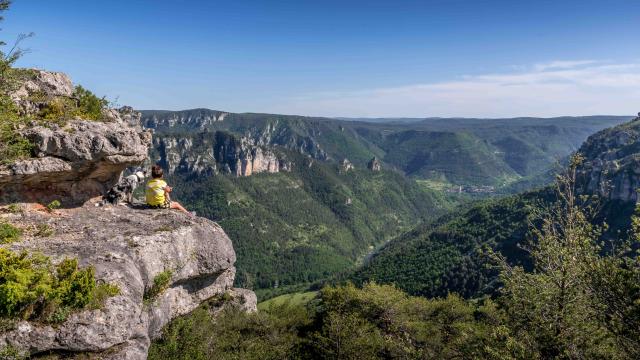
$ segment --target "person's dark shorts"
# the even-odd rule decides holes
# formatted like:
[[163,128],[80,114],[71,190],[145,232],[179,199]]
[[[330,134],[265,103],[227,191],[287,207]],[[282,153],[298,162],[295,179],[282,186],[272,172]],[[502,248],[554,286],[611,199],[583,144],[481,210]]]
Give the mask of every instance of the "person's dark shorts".
[[153,209],[170,209],[171,205],[171,200],[170,200],[167,198],[165,198],[165,202],[163,204],[155,205],[147,205],[148,208]]

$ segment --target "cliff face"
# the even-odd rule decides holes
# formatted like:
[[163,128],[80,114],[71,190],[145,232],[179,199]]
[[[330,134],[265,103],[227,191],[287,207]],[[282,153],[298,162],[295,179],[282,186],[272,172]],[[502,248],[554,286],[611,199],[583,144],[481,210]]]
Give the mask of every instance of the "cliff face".
[[[140,127],[138,113],[127,107],[116,110],[107,108],[104,121],[70,120],[63,126],[34,124],[18,130],[34,144],[34,156],[0,167],[0,223],[8,223],[22,231],[22,241],[0,246],[17,251],[39,252],[50,257],[55,263],[66,258],[77,258],[82,266],[94,267],[96,281],[118,285],[119,295],[107,298],[102,308],[73,312],[62,323],[55,325],[16,320],[13,326],[0,329],[0,348],[9,346],[32,355],[44,353],[84,353],[93,358],[126,359],[145,359],[150,341],[160,335],[162,327],[175,317],[190,312],[207,299],[218,297],[232,300],[245,311],[256,311],[256,298],[252,291],[233,288],[236,256],[230,239],[215,222],[170,210],[152,210],[141,207],[115,206],[94,206],[98,196],[117,181],[126,167],[145,162],[152,135]],[[21,89],[22,93],[15,100],[25,113],[36,110],[41,106],[24,98],[34,91],[60,91],[52,96],[63,96],[73,87],[68,78],[62,74],[40,72],[36,80]],[[165,290],[150,299],[147,295],[157,276],[167,270],[171,275]],[[61,210],[45,211],[41,206],[51,200],[61,200],[67,207]],[[48,235],[41,235],[36,229],[46,227]]]
[[228,173],[238,176],[251,176],[252,174],[264,172],[273,173],[290,170],[291,164],[282,155],[278,156],[275,152],[264,146],[255,145],[248,138],[240,138],[224,132],[219,131],[214,133],[205,132],[194,136],[159,136],[154,139],[154,150],[152,154],[153,160],[160,162],[172,173],[176,173],[204,175],[211,175],[219,173]]
[[145,128],[154,129],[164,128],[185,127],[192,129],[198,129],[202,130],[215,123],[223,121],[228,114],[227,112],[216,111],[205,109],[195,109],[181,112],[158,111],[144,117],[142,124]]
[[143,111],[140,123],[145,128],[152,129],[157,137],[165,137],[184,138],[186,134],[193,134],[204,133],[215,134],[221,132],[227,135],[233,134],[246,146],[268,148],[276,146],[307,155],[320,160],[330,159],[325,150],[321,147],[318,139],[324,135],[338,132],[337,129],[323,129],[326,124],[319,122],[311,122],[308,118],[289,116],[258,114],[237,114],[205,109],[194,109],[181,111]]
[[637,191],[640,187],[640,116],[630,122],[601,131],[589,137],[578,151],[585,156],[585,160],[580,169],[579,178],[579,188],[582,193],[598,194],[606,199],[638,202],[638,196]]

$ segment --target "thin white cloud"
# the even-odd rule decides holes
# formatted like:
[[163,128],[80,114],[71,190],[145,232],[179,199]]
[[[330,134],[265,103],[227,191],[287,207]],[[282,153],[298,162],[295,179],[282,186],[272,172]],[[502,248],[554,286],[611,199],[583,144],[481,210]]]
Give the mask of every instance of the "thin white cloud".
[[535,64],[534,69],[538,71],[542,71],[558,69],[567,69],[574,68],[586,65],[590,65],[594,64],[599,63],[599,61],[593,60],[559,60],[543,63]]
[[508,73],[464,76],[452,81],[409,85],[398,87],[358,90],[360,91],[314,93],[285,101],[271,108],[271,112],[326,116],[375,117],[415,117],[436,116],[491,117],[534,116],[547,117],[565,115],[620,114],[628,115],[640,111],[640,63],[615,64],[586,60],[558,61],[534,65],[527,70]]

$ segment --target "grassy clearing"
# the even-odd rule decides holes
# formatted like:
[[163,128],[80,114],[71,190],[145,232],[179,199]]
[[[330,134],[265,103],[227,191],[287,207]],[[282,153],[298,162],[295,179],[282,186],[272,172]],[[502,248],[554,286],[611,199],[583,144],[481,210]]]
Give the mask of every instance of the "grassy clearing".
[[421,180],[416,180],[416,183],[422,187],[431,190],[440,191],[442,192],[454,186],[454,185],[448,182],[439,180],[435,180],[425,179],[426,180],[419,179]]
[[262,302],[258,304],[258,310],[268,310],[269,308],[281,306],[286,304],[294,306],[303,305],[317,297],[318,291],[309,291],[311,292],[295,293],[287,294],[276,297]]

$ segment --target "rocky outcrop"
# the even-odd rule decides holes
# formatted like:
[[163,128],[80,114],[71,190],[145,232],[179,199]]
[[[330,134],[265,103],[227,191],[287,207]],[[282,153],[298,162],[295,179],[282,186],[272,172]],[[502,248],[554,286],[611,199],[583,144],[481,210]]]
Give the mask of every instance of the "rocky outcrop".
[[347,172],[353,169],[354,169],[354,165],[346,158],[344,159],[343,159],[340,165],[341,165],[341,171],[346,173]]
[[0,166],[0,203],[27,201],[45,203],[56,199],[66,205],[79,204],[92,197],[102,194],[119,180],[120,175],[125,168],[142,163],[147,157],[147,148],[151,141],[150,135],[138,127],[130,127],[120,119],[109,122],[102,122],[75,120],[70,122],[63,128],[55,126],[50,127],[36,126],[22,130],[22,135],[29,139],[33,145],[35,157],[18,161],[9,165]]
[[274,152],[263,147],[254,145],[245,137],[239,139],[231,135],[219,131],[216,135],[215,154],[219,162],[228,166],[228,171],[237,176],[249,176],[255,173],[259,173],[263,172],[274,173],[278,172],[285,167],[285,160],[280,160]]
[[380,171],[381,169],[381,164],[377,157],[373,157],[368,163],[367,166],[369,170],[374,171]]
[[[169,136],[163,137],[155,136],[153,142],[153,149],[151,153],[151,157],[154,162],[161,163],[166,170],[171,174],[175,173],[199,175],[212,175],[217,173],[218,168],[212,144],[206,138],[194,139],[190,137],[177,137]],[[197,150],[193,148],[194,140],[198,148]]]
[[[120,206],[93,206],[99,196],[119,180],[125,168],[146,162],[152,134],[140,126],[140,114],[128,106],[118,109],[104,109],[102,121],[69,120],[58,126],[56,121],[48,121],[17,129],[33,146],[33,157],[0,166],[0,205],[19,202],[23,211],[16,211],[15,203],[0,210],[0,223],[7,222],[22,230],[23,240],[17,243],[0,245],[16,251],[39,252],[51,257],[54,263],[66,258],[77,258],[82,266],[93,266],[97,281],[117,285],[120,294],[107,299],[101,308],[78,311],[69,315],[62,323],[55,325],[16,320],[13,328],[4,323],[0,333],[0,350],[8,346],[31,355],[59,353],[65,355],[79,353],[90,358],[109,359],[145,359],[151,340],[159,336],[164,325],[177,316],[188,313],[207,300],[218,297],[246,311],[256,311],[256,298],[252,291],[232,288],[235,275],[235,253],[230,239],[215,222],[170,210],[157,210]],[[70,96],[73,86],[65,74],[34,71],[29,79],[12,97],[24,114],[40,111],[43,106],[35,95],[51,98]],[[169,270],[171,275],[168,287],[153,298],[146,297],[157,275]],[[59,200],[67,207],[53,211],[35,203],[45,204],[52,200]],[[264,154],[253,153],[252,171],[256,170],[256,162],[270,162]],[[37,228],[47,228],[47,236],[40,234]],[[188,148],[192,145],[184,142],[180,146]]]
[[579,192],[587,194],[597,194],[605,199],[638,202],[637,190],[640,189],[640,116],[630,122],[601,131],[589,137],[578,151],[585,157],[583,164],[579,167],[578,182]]
[[37,113],[45,104],[45,100],[51,98],[64,97],[68,98],[72,96],[74,89],[72,81],[66,74],[57,72],[50,72],[33,69],[24,71],[26,78],[22,81],[18,89],[9,95],[22,114],[27,115],[31,115]]
[[159,136],[154,139],[154,150],[151,154],[153,158],[164,165],[170,173],[176,173],[202,175],[211,175],[219,173],[228,173],[238,176],[249,176],[261,172],[276,173],[282,171],[290,171],[292,165],[281,155],[279,156],[265,147],[256,145],[246,138],[240,138],[225,132],[218,131],[213,133],[204,132],[194,136]]
[[[235,253],[230,240],[222,229],[211,221],[168,210],[142,210],[121,206],[97,207],[89,205],[80,208],[60,210],[53,214],[37,211],[27,211],[22,214],[4,215],[4,219],[25,230],[26,235],[24,240],[11,246],[14,250],[38,251],[60,260],[66,257],[77,257],[83,266],[94,266],[97,280],[118,285],[121,294],[107,299],[102,309],[81,311],[73,314],[63,323],[57,326],[31,323],[24,321],[16,323],[14,329],[0,334],[0,347],[10,345],[33,354],[54,351],[97,353],[99,358],[127,359],[144,359],[151,340],[159,336],[164,325],[177,316],[190,312],[207,299],[229,293],[246,311],[256,311],[255,295],[248,290],[233,289]],[[153,285],[155,276],[168,269],[172,272],[170,287],[154,299],[145,302],[142,297]],[[54,232],[53,236],[45,238],[29,235],[34,224],[47,224]]]
[[[35,123],[28,127],[18,130],[18,135],[27,138],[32,145],[33,157],[5,165],[0,165],[0,203],[27,201],[45,203],[56,199],[67,205],[79,204],[94,196],[101,195],[118,181],[121,173],[127,167],[140,164],[147,158],[147,150],[151,142],[151,134],[139,127],[140,115],[128,106],[120,109],[105,109],[104,114],[104,121],[69,120],[62,127],[55,122]],[[69,97],[73,91],[73,85],[67,75],[36,70],[29,70],[31,75],[11,97],[24,114],[30,114],[37,111],[45,104],[39,100],[44,98]]]

